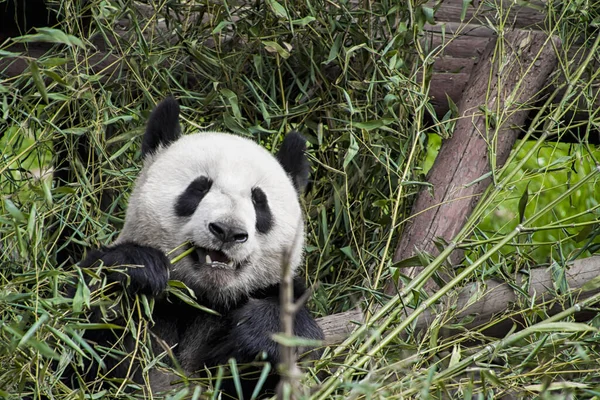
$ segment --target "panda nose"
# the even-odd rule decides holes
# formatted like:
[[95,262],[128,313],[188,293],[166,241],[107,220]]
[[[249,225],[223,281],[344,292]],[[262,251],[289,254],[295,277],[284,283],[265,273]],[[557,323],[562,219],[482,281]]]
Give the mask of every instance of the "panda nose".
[[224,243],[243,243],[247,241],[248,237],[248,233],[243,229],[220,222],[211,222],[208,226],[210,232],[217,238]]

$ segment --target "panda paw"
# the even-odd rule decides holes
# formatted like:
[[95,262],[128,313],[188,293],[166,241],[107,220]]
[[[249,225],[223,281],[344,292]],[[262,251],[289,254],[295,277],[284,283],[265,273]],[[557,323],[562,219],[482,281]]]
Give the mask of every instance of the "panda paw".
[[[263,352],[267,354],[267,359],[277,365],[280,361],[279,345],[272,340],[272,334],[280,331],[280,306],[277,298],[268,298],[266,299],[251,299],[248,303],[233,314],[234,324],[230,337],[235,339],[236,347],[236,358],[245,361],[250,361]],[[305,307],[301,307],[296,314],[294,324],[294,335],[308,339],[323,340],[323,332]],[[298,349],[303,353],[310,350],[309,348]]]
[[87,268],[94,266],[99,266],[100,262],[106,267],[123,267],[125,272],[112,271],[107,274],[107,278],[111,281],[121,283],[130,295],[143,294],[157,296],[166,288],[169,277],[170,261],[163,252],[155,248],[129,242],[101,248],[88,255],[85,260],[80,263],[80,267]]

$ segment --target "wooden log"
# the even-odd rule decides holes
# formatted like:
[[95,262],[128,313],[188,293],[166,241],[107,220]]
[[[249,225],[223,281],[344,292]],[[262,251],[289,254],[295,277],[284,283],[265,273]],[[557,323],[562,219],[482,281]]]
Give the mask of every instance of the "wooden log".
[[[490,165],[503,166],[519,134],[518,127],[524,124],[528,115],[527,107],[542,89],[548,76],[556,66],[555,50],[544,33],[516,30],[506,34],[503,53],[497,52],[495,40],[488,45],[477,66],[473,71],[467,88],[458,105],[460,115],[452,137],[443,143],[437,158],[427,178],[434,190],[422,189],[418,195],[412,212],[414,216],[405,228],[395,253],[394,260],[399,261],[412,257],[417,249],[433,254],[438,254],[433,241],[438,237],[450,241],[454,238],[477,203],[479,196],[491,182],[488,178],[471,184],[490,171]],[[503,124],[496,128],[488,128],[486,116],[481,111],[482,106],[490,110],[504,110]],[[410,277],[416,276],[422,268],[411,268],[404,272]],[[395,293],[394,286],[388,283],[387,293]],[[461,256],[457,251],[450,260],[456,260]],[[432,282],[427,282],[426,289],[434,289]],[[557,39],[553,39],[555,47],[561,45]],[[493,153],[489,146],[494,145]]]
[[[430,0],[426,5],[430,7],[437,8],[435,15],[436,22],[452,22],[475,23],[479,25],[488,25],[488,21],[496,22],[499,19],[498,8],[502,8],[504,12],[502,16],[505,20],[505,24],[514,28],[539,28],[540,24],[544,22],[546,16],[544,12],[546,8],[546,2],[542,0],[533,0],[526,2],[518,3],[513,1],[507,0],[491,3],[479,0],[474,0],[469,4],[465,4],[464,0],[444,0],[441,5],[437,0]],[[463,6],[464,8],[464,19],[463,16]]]
[[[528,309],[532,303],[539,304],[547,302],[546,312],[550,315],[562,311],[562,307],[557,307],[553,301],[556,295],[554,278],[550,268],[536,268],[527,273],[516,273],[513,278],[513,284],[501,283],[494,280],[488,280],[484,283],[472,283],[457,291],[453,297],[447,297],[434,310],[428,309],[418,317],[414,326],[415,335],[425,331],[438,316],[442,316],[441,327],[440,334],[444,336],[454,334],[456,330],[448,329],[449,324],[459,324],[467,317],[473,318],[461,327],[471,330],[489,323],[496,316],[510,310],[517,312]],[[585,287],[588,283],[600,276],[600,255],[584,259],[576,260],[568,267],[565,278],[570,289],[569,297],[573,303],[597,293],[598,289]],[[317,319],[318,323],[324,331],[326,344],[335,344],[340,343],[349,336],[356,327],[364,322],[364,313],[360,310],[353,310]],[[486,329],[485,334],[496,337],[503,337],[512,327],[514,319],[502,321]],[[529,294],[530,299],[522,297],[514,287],[518,287]],[[451,309],[456,309],[457,313],[450,317],[443,317]],[[407,310],[409,315],[413,310]]]
[[[458,104],[464,90],[467,86],[473,70],[487,45],[495,41],[495,33],[490,28],[470,24],[466,25],[454,22],[450,22],[442,24],[425,26],[426,34],[420,42],[423,47],[436,54],[433,69],[429,90],[432,105],[439,119],[449,111],[448,97]],[[573,60],[572,65],[578,65],[585,55],[581,48],[577,46],[571,46],[566,52],[566,59]],[[577,120],[586,120],[588,116],[583,113],[577,116]],[[564,81],[564,76],[559,75],[555,84],[559,84]],[[551,85],[546,89],[547,94],[555,90],[555,86]],[[596,96],[596,106],[600,107],[600,96]],[[582,99],[581,106],[582,110],[586,110],[587,106]],[[559,102],[561,97],[557,96],[555,102]]]

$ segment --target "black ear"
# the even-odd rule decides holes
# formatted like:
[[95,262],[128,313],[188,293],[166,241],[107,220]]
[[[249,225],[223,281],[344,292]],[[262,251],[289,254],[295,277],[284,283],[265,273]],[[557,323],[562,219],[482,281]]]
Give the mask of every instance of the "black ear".
[[166,146],[178,139],[181,135],[181,130],[179,122],[179,106],[175,98],[169,96],[157,105],[152,112],[149,118],[144,136],[142,142],[142,156],[145,157],[149,154],[153,153],[161,145]]
[[286,135],[276,156],[279,162],[291,178],[298,193],[302,193],[304,190],[308,182],[309,172],[309,164],[305,154],[306,142],[305,138],[297,132],[293,131]]

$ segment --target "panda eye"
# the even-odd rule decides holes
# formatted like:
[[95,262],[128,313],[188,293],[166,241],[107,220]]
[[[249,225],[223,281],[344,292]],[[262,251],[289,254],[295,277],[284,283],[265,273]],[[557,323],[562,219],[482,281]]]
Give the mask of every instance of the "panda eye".
[[212,185],[212,181],[208,178],[204,176],[201,176],[190,183],[183,193],[178,196],[175,208],[176,215],[183,217],[188,217],[193,215],[200,202],[209,191]]
[[257,187],[258,188],[253,188],[251,194],[252,200],[256,214],[256,228],[258,232],[267,234],[273,226],[273,218],[268,202],[266,195],[263,190]]

